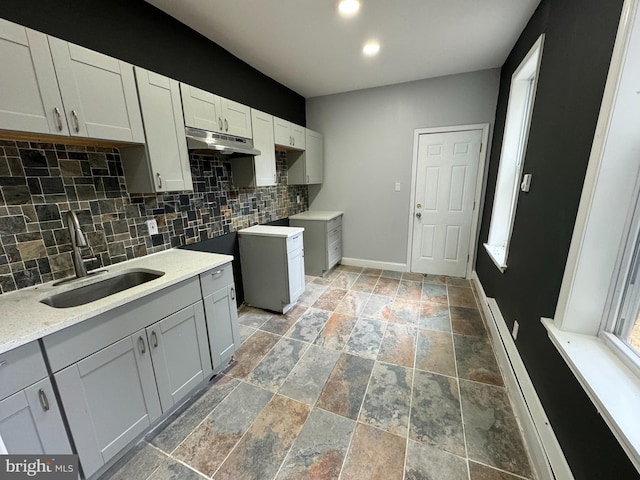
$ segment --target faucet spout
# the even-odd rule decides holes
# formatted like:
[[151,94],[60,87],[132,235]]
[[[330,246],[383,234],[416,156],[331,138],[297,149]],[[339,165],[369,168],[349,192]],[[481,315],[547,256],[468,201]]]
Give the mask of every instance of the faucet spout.
[[83,277],[87,276],[87,271],[82,256],[81,247],[87,247],[87,241],[81,229],[77,214],[73,211],[69,210],[66,214],[66,222],[73,249],[72,252],[73,263],[76,277]]

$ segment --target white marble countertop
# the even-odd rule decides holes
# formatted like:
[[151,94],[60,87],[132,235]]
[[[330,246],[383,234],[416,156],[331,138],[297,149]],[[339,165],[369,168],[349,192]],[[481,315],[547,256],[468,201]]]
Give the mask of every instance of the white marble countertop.
[[344,214],[340,211],[316,211],[310,210],[297,214],[293,215],[289,217],[290,219],[311,220],[315,220],[328,221],[333,219]]
[[255,226],[246,228],[237,231],[239,235],[246,234],[264,236],[289,237],[295,235],[304,231],[304,228],[300,227],[268,226],[270,225],[255,225]]
[[[103,268],[108,272],[55,286],[51,282],[0,295],[0,352],[2,353],[70,326],[204,272],[233,260],[233,256],[211,253],[176,249],[172,249],[113,265]],[[148,269],[164,272],[164,276],[81,306],[66,308],[55,308],[39,302],[43,298],[88,284],[98,282],[115,274],[130,269]]]

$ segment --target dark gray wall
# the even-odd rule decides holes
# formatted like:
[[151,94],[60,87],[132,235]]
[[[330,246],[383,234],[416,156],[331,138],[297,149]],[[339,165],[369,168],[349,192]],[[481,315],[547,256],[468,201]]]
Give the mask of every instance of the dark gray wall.
[[196,32],[142,0],[1,0],[0,5],[0,17],[109,55],[242,103],[301,125],[305,125],[305,105],[303,97],[263,74]]
[[[487,295],[496,299],[510,330],[516,318],[520,325],[517,346],[576,479],[634,479],[640,476],[549,339],[539,318],[554,315],[578,206],[623,1],[619,0],[543,0],[503,66],[490,162],[485,208],[482,221],[476,269]],[[481,244],[487,240],[507,106],[511,75],[541,33],[546,34],[539,80],[523,172],[534,174],[530,193],[520,195],[505,274],[501,274],[491,261]]]

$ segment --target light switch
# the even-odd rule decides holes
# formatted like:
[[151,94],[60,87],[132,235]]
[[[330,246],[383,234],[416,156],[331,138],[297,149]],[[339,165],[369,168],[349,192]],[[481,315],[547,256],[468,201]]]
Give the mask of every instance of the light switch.
[[532,176],[532,174],[524,174],[522,182],[520,187],[522,192],[529,192]]
[[400,182],[396,182],[395,185],[395,191],[398,192],[401,190],[401,186]]

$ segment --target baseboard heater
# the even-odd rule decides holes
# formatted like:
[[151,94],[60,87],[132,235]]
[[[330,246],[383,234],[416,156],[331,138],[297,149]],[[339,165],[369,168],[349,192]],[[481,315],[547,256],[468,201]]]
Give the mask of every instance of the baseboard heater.
[[568,464],[527,371],[495,299],[486,297],[478,277],[474,271],[472,280],[476,289],[492,338],[497,359],[502,369],[510,398],[513,404],[515,412],[519,419],[535,471],[539,480],[573,480],[574,478]]

